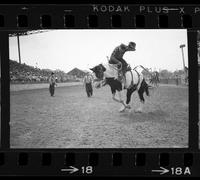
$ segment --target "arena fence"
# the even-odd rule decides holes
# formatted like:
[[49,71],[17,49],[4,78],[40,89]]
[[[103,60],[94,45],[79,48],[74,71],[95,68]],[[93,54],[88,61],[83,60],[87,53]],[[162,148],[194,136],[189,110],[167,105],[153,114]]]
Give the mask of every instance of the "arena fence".
[[180,78],[174,78],[172,79],[160,79],[160,83],[163,84],[172,84],[181,85],[186,84],[188,83],[184,80],[186,79]]

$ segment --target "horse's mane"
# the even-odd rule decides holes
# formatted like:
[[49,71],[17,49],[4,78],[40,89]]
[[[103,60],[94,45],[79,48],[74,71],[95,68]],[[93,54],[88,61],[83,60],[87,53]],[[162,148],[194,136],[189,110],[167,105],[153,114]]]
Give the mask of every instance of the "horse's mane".
[[105,67],[106,71],[104,72],[104,76],[107,78],[114,78],[112,77],[117,78],[118,74],[118,72],[116,66],[108,63],[104,63],[106,64],[101,64]]

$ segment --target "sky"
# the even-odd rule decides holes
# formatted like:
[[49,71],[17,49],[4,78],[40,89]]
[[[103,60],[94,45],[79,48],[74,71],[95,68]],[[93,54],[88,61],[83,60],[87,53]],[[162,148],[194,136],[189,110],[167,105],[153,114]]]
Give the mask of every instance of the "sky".
[[[183,59],[181,50],[179,46],[184,43],[187,46],[183,48],[184,53],[185,65],[188,66],[188,55],[187,34],[187,30],[183,29],[178,30],[176,29],[159,30],[151,29],[140,30],[136,29],[132,29],[128,30],[50,30],[47,32],[24,36],[20,36],[21,62],[29,65],[43,69],[49,69],[54,70],[59,69],[67,72],[76,67],[82,70],[88,70],[92,67],[101,63],[106,63],[107,61],[106,55],[110,57],[115,47],[116,47],[122,43],[127,45],[131,41],[136,42],[136,51],[126,52],[123,58],[130,64],[132,68],[138,65],[142,65],[153,70],[168,69],[166,70],[173,71],[183,69]],[[9,37],[9,49],[10,59],[13,60],[19,61],[17,45],[17,37]]]

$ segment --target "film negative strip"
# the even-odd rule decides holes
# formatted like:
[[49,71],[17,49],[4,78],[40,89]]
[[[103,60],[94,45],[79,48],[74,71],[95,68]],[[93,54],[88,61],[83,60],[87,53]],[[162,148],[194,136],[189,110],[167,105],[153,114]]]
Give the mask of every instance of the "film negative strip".
[[0,38],[1,82],[0,172],[0,176],[27,175],[31,176],[46,175],[71,176],[145,176],[200,177],[199,91],[200,67],[200,5],[178,5],[105,4],[32,5],[22,4],[20,5],[0,5]]

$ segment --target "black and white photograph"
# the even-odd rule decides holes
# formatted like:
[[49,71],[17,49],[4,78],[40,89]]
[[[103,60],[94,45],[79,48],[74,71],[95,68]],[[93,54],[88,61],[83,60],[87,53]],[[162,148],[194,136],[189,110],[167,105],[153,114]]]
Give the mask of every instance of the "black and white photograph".
[[49,30],[17,31],[9,34],[9,60],[10,82],[10,148],[62,148],[66,149],[73,148],[188,148],[189,124],[189,97],[188,90],[189,86],[188,69],[188,42],[186,29],[123,29],[79,30],[72,29],[68,30]]

